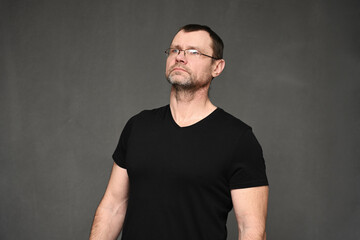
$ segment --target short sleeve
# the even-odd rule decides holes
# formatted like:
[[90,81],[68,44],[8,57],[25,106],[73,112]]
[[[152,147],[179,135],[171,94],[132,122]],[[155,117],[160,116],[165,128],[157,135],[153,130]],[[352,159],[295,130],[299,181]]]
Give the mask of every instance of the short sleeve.
[[123,168],[126,168],[126,155],[129,137],[130,135],[132,123],[132,117],[126,124],[121,134],[117,145],[112,157],[115,163],[119,166]]
[[242,134],[236,144],[234,154],[230,164],[229,175],[229,185],[230,189],[243,188],[269,185],[267,180],[265,163],[263,156],[262,149],[259,143],[253,133],[250,127]]

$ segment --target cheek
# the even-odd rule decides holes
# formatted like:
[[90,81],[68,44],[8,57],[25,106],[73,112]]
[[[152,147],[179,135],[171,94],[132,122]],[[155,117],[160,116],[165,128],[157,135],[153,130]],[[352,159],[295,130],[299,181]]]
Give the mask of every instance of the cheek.
[[198,72],[203,76],[206,76],[211,75],[211,70],[212,72],[211,65],[210,67],[208,66],[203,66],[200,68],[199,66],[199,69],[202,69]]
[[172,65],[170,60],[168,59],[167,58],[166,65],[166,71],[167,73]]

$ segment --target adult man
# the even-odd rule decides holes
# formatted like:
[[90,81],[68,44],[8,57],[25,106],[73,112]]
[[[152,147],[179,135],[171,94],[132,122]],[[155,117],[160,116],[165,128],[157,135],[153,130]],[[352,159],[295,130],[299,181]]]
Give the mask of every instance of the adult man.
[[227,236],[226,223],[228,212],[234,207],[239,229],[239,239],[244,240],[259,240],[265,238],[265,222],[267,210],[268,186],[261,148],[253,134],[250,127],[220,108],[213,105],[208,97],[208,92],[211,80],[223,71],[226,62],[222,59],[223,42],[209,27],[191,24],[183,27],[177,32],[167,52],[166,77],[171,85],[170,104],[156,109],[146,110],[132,117],[125,126],[113,156],[115,162],[106,192],[96,212],[90,239],[115,239],[121,231],[123,240],[138,240],[143,239],[170,240],[225,240]]

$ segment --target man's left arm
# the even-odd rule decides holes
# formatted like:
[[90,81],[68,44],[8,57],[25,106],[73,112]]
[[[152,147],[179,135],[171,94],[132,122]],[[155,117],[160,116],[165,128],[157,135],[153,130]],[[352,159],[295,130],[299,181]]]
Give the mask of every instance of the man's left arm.
[[266,240],[266,234],[265,229],[267,213],[268,197],[269,190],[268,186],[261,186],[259,187],[255,187],[236,189],[231,189],[231,195],[235,214],[238,225],[239,235],[239,240]]

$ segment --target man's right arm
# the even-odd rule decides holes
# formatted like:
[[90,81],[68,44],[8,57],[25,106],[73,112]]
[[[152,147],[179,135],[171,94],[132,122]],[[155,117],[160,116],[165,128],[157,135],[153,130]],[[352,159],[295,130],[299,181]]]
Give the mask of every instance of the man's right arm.
[[119,167],[115,162],[113,165],[112,171],[108,185],[103,198],[100,203],[96,211],[94,219],[91,230],[90,240],[116,239],[121,232],[124,221],[125,215],[127,208],[129,189],[129,181],[126,169]]

